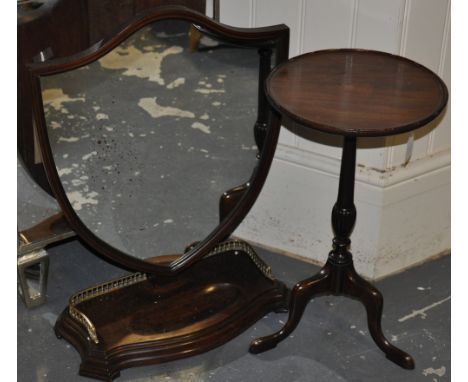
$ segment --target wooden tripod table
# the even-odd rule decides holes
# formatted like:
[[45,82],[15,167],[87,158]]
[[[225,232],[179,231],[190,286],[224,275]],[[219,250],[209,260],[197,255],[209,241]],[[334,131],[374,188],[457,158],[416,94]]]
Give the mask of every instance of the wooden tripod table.
[[385,337],[380,326],[383,307],[383,297],[377,289],[358,275],[354,268],[352,255],[348,249],[350,244],[349,238],[356,220],[356,209],[354,205],[354,192],[357,137],[373,137],[391,135],[410,131],[426,124],[442,112],[448,100],[447,88],[438,76],[423,66],[405,58],[381,52],[349,49],[319,51],[298,56],[279,66],[268,77],[266,85],[267,97],[274,108],[282,114],[307,127],[325,132],[344,136],[344,142],[337,200],[332,210],[332,224],[334,232],[333,247],[323,268],[315,275],[296,284],[291,293],[289,304],[289,318],[283,328],[275,334],[255,340],[250,347],[250,352],[257,353],[273,348],[296,328],[308,303],[313,296],[326,294],[343,295],[361,300],[366,309],[370,334],[378,346],[390,360],[407,369],[414,369],[414,361],[411,356],[394,346]]

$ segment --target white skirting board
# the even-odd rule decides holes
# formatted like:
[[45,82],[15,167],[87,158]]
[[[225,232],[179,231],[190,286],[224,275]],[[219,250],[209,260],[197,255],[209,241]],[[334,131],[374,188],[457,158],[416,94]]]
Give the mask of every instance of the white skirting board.
[[[357,221],[351,237],[352,243],[351,250],[354,256],[356,268],[365,278],[376,279],[398,272],[450,249],[450,150],[412,162],[407,165],[383,171],[373,170],[358,164],[356,174],[355,202],[357,210]],[[320,263],[324,263],[331,248],[332,237],[331,210],[337,195],[340,163],[337,159],[279,144],[268,178],[259,198],[247,217],[234,234],[248,241]]]

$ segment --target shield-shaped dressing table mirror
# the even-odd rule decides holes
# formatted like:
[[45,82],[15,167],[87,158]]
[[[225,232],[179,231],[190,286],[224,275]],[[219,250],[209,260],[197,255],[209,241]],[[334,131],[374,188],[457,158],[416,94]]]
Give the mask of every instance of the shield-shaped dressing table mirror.
[[[230,236],[246,215],[259,195],[272,161],[280,128],[278,118],[265,102],[263,84],[270,70],[287,58],[289,31],[285,25],[254,29],[230,28],[183,7],[161,7],[141,15],[124,27],[110,39],[76,55],[31,66],[35,120],[47,175],[54,193],[68,221],[78,236],[99,254],[137,273],[76,293],[56,323],[56,333],[71,343],[81,354],[80,374],[110,381],[124,368],[167,361],[200,353],[220,345],[239,334],[268,312],[286,307],[287,290],[281,282],[275,280],[269,268],[248,244]],[[197,47],[190,46],[190,36],[199,32],[202,37]]]

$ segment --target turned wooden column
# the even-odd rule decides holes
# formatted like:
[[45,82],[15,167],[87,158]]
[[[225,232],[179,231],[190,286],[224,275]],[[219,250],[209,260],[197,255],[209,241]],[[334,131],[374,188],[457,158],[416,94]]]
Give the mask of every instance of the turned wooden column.
[[315,296],[327,294],[349,296],[362,302],[366,309],[369,332],[376,344],[390,360],[407,369],[414,369],[414,361],[410,355],[392,345],[384,336],[381,325],[383,306],[383,296],[375,287],[358,275],[354,268],[352,255],[349,250],[350,238],[356,219],[354,196],[357,137],[375,137],[403,133],[425,125],[439,115],[446,106],[448,95],[446,86],[438,76],[423,66],[405,58],[382,52],[351,49],[319,51],[298,56],[275,68],[266,81],[266,96],[274,108],[281,114],[306,127],[344,137],[337,201],[333,207],[331,217],[334,236],[331,250],[325,265],[317,274],[296,284],[290,295],[288,320],[282,329],[271,335],[257,339],[251,344],[250,352],[257,353],[273,348],[296,328],[310,299]]

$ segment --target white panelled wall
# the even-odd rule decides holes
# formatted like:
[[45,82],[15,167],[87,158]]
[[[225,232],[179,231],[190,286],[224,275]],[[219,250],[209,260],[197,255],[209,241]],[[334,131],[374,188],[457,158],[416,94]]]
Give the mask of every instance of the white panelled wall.
[[[409,134],[381,139],[359,139],[356,193],[357,221],[352,237],[352,250],[358,271],[369,278],[376,279],[403,269],[450,249],[450,107],[445,114],[435,122],[415,132],[414,138]],[[291,29],[290,56],[321,49],[348,47],[376,49],[402,55],[418,61],[440,75],[450,89],[450,0],[221,0],[220,10],[221,23],[238,26],[252,27],[284,23]],[[330,220],[331,210],[336,198],[341,150],[341,140],[322,134],[304,131],[285,122],[288,128],[282,128],[279,144],[271,171],[261,195],[247,218],[237,230],[236,235],[261,245],[323,263],[331,247],[332,234]]]

